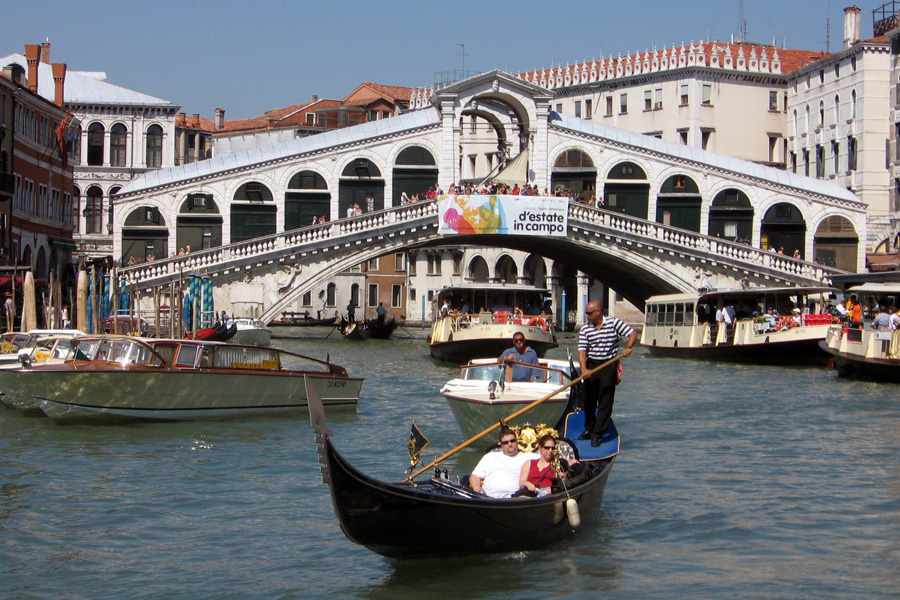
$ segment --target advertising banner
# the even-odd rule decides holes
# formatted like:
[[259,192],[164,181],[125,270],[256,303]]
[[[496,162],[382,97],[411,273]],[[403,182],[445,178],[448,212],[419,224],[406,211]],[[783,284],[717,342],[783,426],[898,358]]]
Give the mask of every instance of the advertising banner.
[[449,195],[438,198],[439,218],[439,234],[486,234],[542,236],[567,236],[568,199],[559,197],[495,195]]

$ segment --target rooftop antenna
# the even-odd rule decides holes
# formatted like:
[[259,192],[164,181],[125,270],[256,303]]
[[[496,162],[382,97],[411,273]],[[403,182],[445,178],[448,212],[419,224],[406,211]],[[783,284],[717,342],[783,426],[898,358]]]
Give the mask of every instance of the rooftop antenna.
[[830,26],[831,4],[831,0],[829,0],[828,5],[828,10],[826,22],[826,52],[830,53]]
[[740,0],[739,5],[738,41],[740,43],[746,42],[747,32],[747,24],[745,16],[744,5],[744,0]]
[[467,55],[465,52],[465,47],[464,43],[458,43],[457,46],[461,47],[462,65],[462,77],[465,77],[465,58]]

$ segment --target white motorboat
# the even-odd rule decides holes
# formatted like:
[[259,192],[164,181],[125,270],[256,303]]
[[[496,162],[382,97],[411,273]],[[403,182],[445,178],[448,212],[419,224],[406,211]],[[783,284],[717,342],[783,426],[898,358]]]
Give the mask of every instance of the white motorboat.
[[[447,382],[441,389],[441,393],[447,400],[464,436],[472,437],[523,407],[554,392],[571,381],[571,367],[568,361],[553,359],[539,359],[539,365],[526,365],[532,372],[527,381],[514,381],[512,367],[498,362],[497,358],[473,359],[460,368],[459,376]],[[564,412],[570,395],[567,389],[554,395],[519,418],[512,421],[511,425],[522,426],[527,421],[536,424],[542,423],[554,428]],[[522,368],[527,368],[519,363],[514,363]]]
[[76,337],[66,362],[55,365],[38,365],[9,371],[20,385],[24,386],[44,413],[60,423],[74,422],[171,421],[221,419],[249,416],[294,413],[307,410],[307,398],[303,375],[316,387],[328,408],[356,409],[363,379],[349,376],[342,366],[281,350],[198,340],[167,340],[108,335]]
[[[784,365],[826,365],[828,357],[819,346],[834,318],[824,309],[826,300],[834,297],[835,289],[827,287],[798,287],[794,288],[752,288],[736,290],[716,290],[693,293],[653,296],[646,301],[645,320],[640,342],[652,355],[719,361]],[[731,309],[733,316],[730,323],[716,321],[716,312]]]
[[226,324],[229,329],[232,325],[236,325],[236,333],[228,339],[229,343],[261,346],[269,346],[271,342],[272,332],[260,321],[256,319],[246,318],[233,318],[228,320]]

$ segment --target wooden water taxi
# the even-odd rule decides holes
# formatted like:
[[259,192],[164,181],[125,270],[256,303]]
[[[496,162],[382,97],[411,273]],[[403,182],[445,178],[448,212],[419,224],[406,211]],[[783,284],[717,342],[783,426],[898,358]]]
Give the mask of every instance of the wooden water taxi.
[[198,340],[171,340],[101,335],[75,338],[67,361],[56,365],[36,365],[10,371],[46,414],[59,423],[77,422],[170,421],[220,419],[262,415],[279,415],[306,410],[307,398],[304,376],[316,387],[329,409],[355,409],[363,379],[349,376],[343,366],[281,350]]

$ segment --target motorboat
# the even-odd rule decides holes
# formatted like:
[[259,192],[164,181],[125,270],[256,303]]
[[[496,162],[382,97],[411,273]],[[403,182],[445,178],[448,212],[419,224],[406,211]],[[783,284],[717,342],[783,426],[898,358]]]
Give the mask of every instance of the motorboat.
[[265,346],[269,346],[272,338],[272,333],[259,319],[245,318],[232,318],[227,321],[229,329],[233,324],[236,328],[236,332],[228,339],[231,343],[248,345]]
[[[548,350],[558,347],[552,316],[537,309],[541,302],[542,291],[532,287],[502,284],[483,287],[470,286],[444,289],[439,295],[439,300],[452,300],[455,308],[446,314],[442,312],[435,315],[427,342],[430,353],[434,358],[461,363],[480,357],[500,354],[512,346],[512,336],[519,331],[526,336],[527,342],[542,358]],[[473,306],[485,307],[484,311],[470,312]]]
[[[645,320],[640,342],[652,355],[718,361],[783,365],[826,365],[829,357],[819,346],[835,318],[825,306],[838,290],[828,287],[786,287],[782,288],[751,288],[736,290],[708,290],[692,293],[653,296],[646,301]],[[717,321],[716,314],[728,310],[732,322]]]
[[[0,369],[12,364],[16,368],[20,366],[20,356],[28,356],[33,354],[38,343],[42,340],[45,347],[42,351],[46,351],[47,337],[70,338],[85,334],[81,331],[69,329],[35,329],[25,333],[12,334],[8,341],[4,340],[4,351],[0,353]],[[61,357],[66,357],[64,350]]]
[[280,415],[306,410],[307,398],[304,375],[319,392],[329,409],[356,409],[363,379],[349,376],[345,368],[332,363],[278,349],[195,340],[141,338],[129,336],[100,335],[75,338],[65,363],[54,365],[37,365],[11,370],[18,384],[26,388],[42,411],[59,423],[79,422],[170,421],[221,419],[261,415]]
[[821,348],[832,357],[839,375],[848,378],[900,383],[900,330],[879,330],[848,327],[845,323],[829,327],[825,340],[821,342]]
[[71,341],[74,337],[86,335],[78,330],[64,330],[54,334],[37,334],[29,335],[24,345],[18,352],[16,361],[6,361],[0,364],[0,403],[20,410],[27,414],[44,415],[26,388],[18,384],[11,370],[20,368],[24,365],[49,364],[59,364],[65,361],[71,346]]
[[496,358],[472,359],[461,367],[458,376],[444,384],[439,392],[446,398],[463,434],[467,437],[475,436],[502,418],[546,395],[553,393],[550,398],[511,424],[523,426],[526,421],[555,425],[563,414],[569,398],[570,388],[554,393],[558,389],[571,381],[574,368],[569,361],[554,359],[539,359],[539,365],[519,365],[530,370],[529,381],[517,381],[513,379],[514,369],[508,364],[499,362]]
[[426,481],[415,482],[416,473],[399,482],[386,482],[370,477],[354,467],[336,449],[326,423],[324,407],[317,399],[317,390],[311,388],[309,392],[310,420],[316,436],[323,480],[328,486],[340,527],[348,539],[377,553],[390,557],[418,557],[440,555],[525,551],[535,549],[545,549],[551,544],[573,538],[596,517],[607,481],[619,449],[619,436],[612,422],[599,447],[591,447],[590,442],[567,440],[567,432],[580,432],[584,426],[583,412],[574,411],[564,420],[557,445],[560,452],[579,459],[581,468],[579,473],[554,483],[550,494],[533,498],[493,499],[475,491],[467,485],[468,479],[464,474],[456,482],[437,467],[434,476]]

